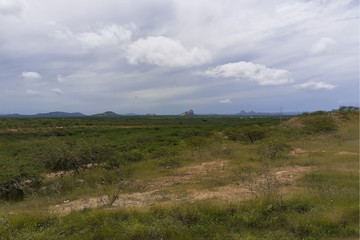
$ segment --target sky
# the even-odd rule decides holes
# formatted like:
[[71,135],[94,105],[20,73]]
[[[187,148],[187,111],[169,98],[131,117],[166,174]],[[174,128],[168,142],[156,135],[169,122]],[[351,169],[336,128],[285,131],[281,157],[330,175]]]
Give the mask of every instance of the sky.
[[179,114],[193,108],[195,113],[211,113],[226,114],[237,113],[242,110],[261,112],[279,112],[281,107],[286,112],[298,112],[335,109],[344,105],[359,106],[359,0],[353,0],[220,0],[71,0],[0,0],[0,114],[20,113],[29,114],[54,111],[81,112],[87,115],[111,110],[121,114],[132,113]]

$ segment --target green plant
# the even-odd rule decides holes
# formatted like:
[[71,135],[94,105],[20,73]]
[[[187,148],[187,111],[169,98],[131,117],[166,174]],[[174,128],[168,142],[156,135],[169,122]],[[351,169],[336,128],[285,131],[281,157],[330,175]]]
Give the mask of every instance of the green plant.
[[43,156],[45,159],[45,167],[51,170],[56,171],[68,171],[72,170],[76,173],[80,173],[82,171],[87,168],[87,164],[106,162],[108,160],[112,158],[112,153],[110,149],[102,146],[96,145],[93,142],[89,141],[88,142],[83,139],[76,141],[70,140],[68,139],[67,141],[60,143],[50,147],[50,148]]
[[314,116],[307,117],[302,120],[302,121],[305,126],[304,127],[304,131],[308,134],[328,133],[336,131],[338,127],[333,117],[328,115],[316,115]]
[[261,155],[267,164],[269,164],[269,160],[271,161],[276,159],[280,153],[290,149],[291,147],[286,137],[279,135],[272,135],[263,141],[259,147],[258,150]]
[[241,127],[234,127],[225,129],[224,133],[230,140],[237,141],[242,141],[249,142],[253,144],[257,141],[262,139],[265,137],[266,129],[265,127],[259,126],[258,124],[254,124],[252,125]]

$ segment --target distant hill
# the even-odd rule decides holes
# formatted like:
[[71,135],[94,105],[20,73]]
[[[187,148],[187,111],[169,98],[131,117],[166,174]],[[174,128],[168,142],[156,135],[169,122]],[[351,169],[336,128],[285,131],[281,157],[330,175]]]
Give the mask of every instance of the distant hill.
[[243,110],[239,112],[234,115],[245,116],[267,116],[276,115],[274,116],[283,115],[295,115],[302,114],[299,112],[287,112],[279,113],[281,112],[275,113],[258,112],[250,111],[251,112],[247,112]]
[[60,112],[56,111],[58,112],[41,113],[39,113],[33,116],[38,117],[82,117],[87,116],[79,112],[67,113],[69,112]]
[[88,116],[79,112],[75,112],[71,113],[67,112],[61,112],[57,111],[55,112],[43,113],[39,113],[34,115],[30,115],[18,114],[17,113],[13,114],[8,114],[0,115],[2,117],[12,117],[16,118],[27,117],[83,117]]
[[122,116],[114,112],[110,111],[107,111],[103,113],[100,113],[96,114],[90,116],[92,117],[118,117]]

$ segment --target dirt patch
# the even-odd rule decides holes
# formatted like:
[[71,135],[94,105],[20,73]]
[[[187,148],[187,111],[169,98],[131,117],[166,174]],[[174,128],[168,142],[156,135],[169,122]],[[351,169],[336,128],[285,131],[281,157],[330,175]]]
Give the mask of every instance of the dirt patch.
[[20,130],[18,129],[6,129],[7,132],[18,132]]
[[[254,197],[250,189],[244,183],[235,183],[224,186],[218,187],[213,190],[208,190],[188,189],[183,193],[172,193],[166,189],[172,185],[189,182],[196,176],[205,175],[212,172],[223,170],[225,166],[229,164],[229,161],[214,161],[212,162],[205,162],[195,166],[185,167],[179,169],[178,174],[171,176],[159,178],[153,181],[144,183],[143,182],[139,192],[119,194],[118,198],[112,205],[112,207],[124,208],[135,207],[144,207],[156,204],[168,204],[180,201],[194,201],[208,199],[216,199],[220,201],[241,201],[250,199]],[[102,196],[86,199],[82,199],[71,201],[64,201],[64,203],[49,207],[49,211],[58,215],[66,215],[74,211],[79,211],[88,208],[94,208],[108,206],[110,200],[106,194]],[[271,172],[281,184],[288,186],[305,173],[310,171],[314,168],[307,166],[295,166],[276,169]],[[262,181],[261,177],[254,181]],[[138,181],[133,184],[140,184]]]
[[277,180],[278,180],[282,183],[288,184],[292,182],[300,177],[304,174],[314,169],[313,167],[307,166],[292,166],[294,167],[289,167],[276,170],[274,173],[274,176],[275,174]]
[[179,171],[180,172],[184,172],[189,174],[202,175],[207,174],[207,173],[219,170],[224,170],[225,168],[229,163],[229,161],[227,160],[221,160],[223,161],[218,161],[204,162],[199,165],[187,167],[180,168]]
[[308,151],[310,150],[305,150],[300,148],[296,148],[292,151],[291,151],[289,155],[292,156],[297,156],[298,154],[302,154],[310,152]]
[[44,178],[48,179],[58,177],[60,177],[65,175],[69,175],[70,173],[70,171],[59,171],[50,173],[44,175]]
[[223,161],[218,161],[204,162],[199,165],[192,166],[179,168],[174,172],[172,176],[164,177],[152,181],[148,181],[145,186],[144,184],[142,187],[140,183],[139,188],[145,190],[162,189],[177,184],[191,182],[191,178],[192,179],[198,176],[205,175],[215,172],[224,170],[225,166],[229,164],[229,160],[221,160]]
[[339,152],[336,154],[341,155],[358,155],[360,154],[355,152],[351,152],[341,151],[343,152]]
[[[120,194],[117,200],[113,203],[111,207],[123,208],[142,207],[150,206],[156,204],[164,204],[182,201],[187,201],[191,202],[201,200],[215,198],[223,200],[243,200],[251,198],[251,193],[248,189],[234,185],[229,185],[227,186],[220,187],[215,191],[190,191],[180,197],[173,194],[167,194],[161,191],[154,191],[140,192],[128,194]],[[64,216],[74,211],[80,211],[89,208],[93,208],[109,206],[109,201],[108,196],[105,195],[100,197],[70,201],[64,201],[64,203],[49,207],[50,212],[57,215]]]
[[105,201],[104,203],[102,196],[98,198],[80,199],[79,200],[71,201],[66,200],[63,204],[52,206],[49,209],[50,212],[61,216],[66,215],[72,212],[73,211],[79,211],[88,208],[94,208],[99,207],[105,205]]
[[[52,172],[44,175],[44,178],[48,179],[57,177],[61,177],[67,175],[69,175],[75,172],[70,170],[68,171],[62,171]],[[82,167],[86,169],[88,169],[94,167],[103,165],[104,164],[90,163],[82,166]]]
[[217,188],[216,191],[209,191],[193,192],[192,197],[193,200],[202,200],[212,198],[218,198],[224,200],[235,200],[233,199],[240,200],[244,200],[249,199],[253,196],[251,192],[248,188],[235,185],[227,185]]

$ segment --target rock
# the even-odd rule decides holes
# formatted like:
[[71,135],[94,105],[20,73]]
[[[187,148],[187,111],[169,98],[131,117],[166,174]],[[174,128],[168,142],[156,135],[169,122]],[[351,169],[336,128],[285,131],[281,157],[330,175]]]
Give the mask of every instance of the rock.
[[75,182],[80,184],[84,182],[84,180],[82,179],[76,179],[76,181]]
[[179,115],[182,116],[194,116],[195,115],[193,110],[191,108],[190,110],[185,112]]

